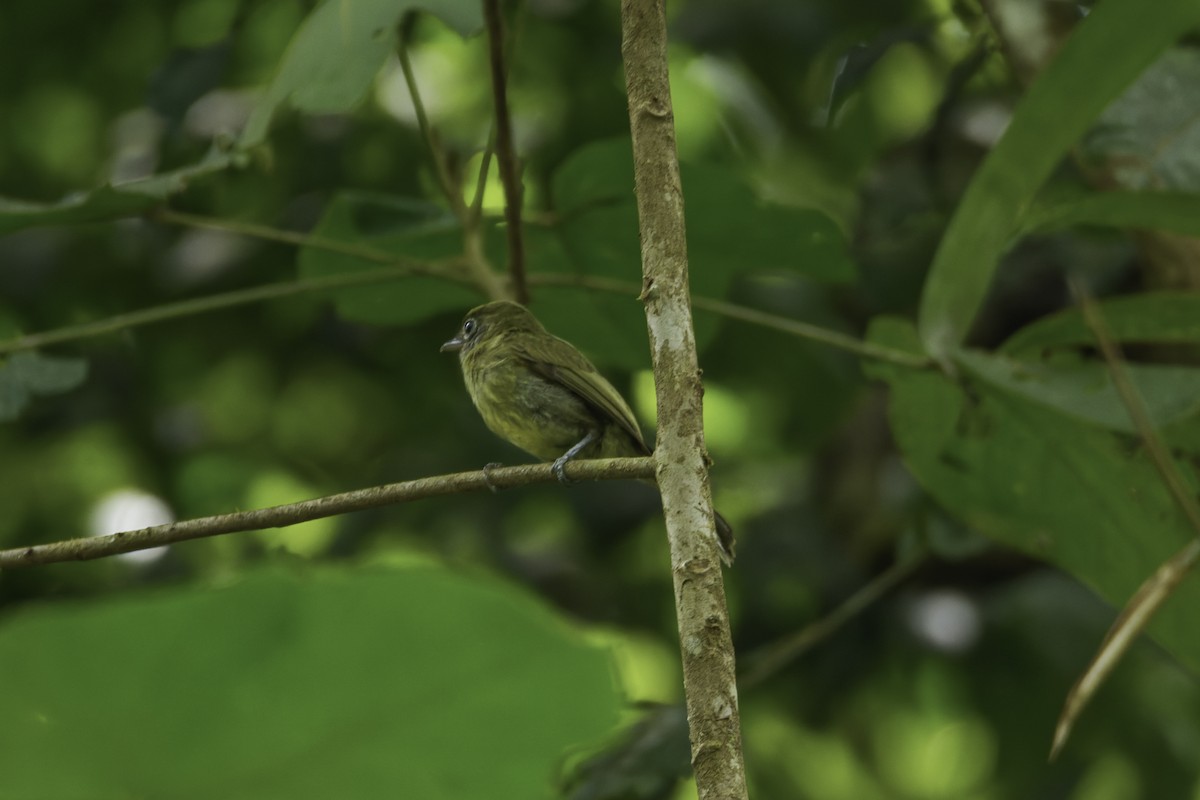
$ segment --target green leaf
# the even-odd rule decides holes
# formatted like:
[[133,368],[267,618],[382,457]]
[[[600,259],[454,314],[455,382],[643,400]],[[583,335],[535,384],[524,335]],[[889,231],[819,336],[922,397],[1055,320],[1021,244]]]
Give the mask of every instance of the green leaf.
[[481,5],[460,0],[327,0],[311,13],[291,40],[278,72],[260,105],[254,110],[241,137],[241,146],[252,147],[264,141],[272,118],[285,103],[308,113],[336,113],[348,111],[363,101],[377,73],[396,46],[396,27],[402,16],[418,10],[432,13],[464,37],[482,27]]
[[[690,276],[695,294],[723,295],[732,276],[746,272],[794,270],[810,278],[830,282],[847,282],[857,274],[837,225],[827,216],[815,210],[787,207],[759,200],[736,173],[720,167],[683,163],[680,176],[684,190]],[[578,150],[555,174],[552,191],[558,209],[567,219],[563,226],[569,250],[588,260],[591,266],[615,277],[621,274],[640,277],[640,260],[631,150],[627,137],[596,142]]]
[[[684,165],[683,172],[688,234],[689,272],[697,294],[723,295],[729,278],[737,274],[785,271],[800,274],[817,282],[846,283],[855,279],[856,269],[848,254],[843,236],[831,218],[816,210],[786,207],[759,200],[735,174],[717,167]],[[721,294],[714,294],[719,283]]]
[[563,752],[612,728],[619,706],[606,654],[584,643],[531,596],[494,580],[422,567],[404,570],[323,570],[294,575],[264,572],[216,589],[183,588],[102,602],[28,607],[0,625],[0,680],[13,691],[0,692],[0,766],[6,794],[28,800],[86,797],[255,798],[409,797],[430,800],[470,797],[550,797],[551,777]]
[[[628,293],[595,290],[577,286],[534,285],[531,289],[531,308],[548,330],[572,343],[599,365],[611,365],[634,371],[651,367],[644,308],[637,298],[639,283],[636,276],[624,276],[631,286]],[[584,278],[594,274],[588,268],[589,258],[572,259],[563,248],[563,237],[550,230],[529,226],[525,230],[527,269],[531,274],[568,275]],[[623,240],[616,237],[602,244],[607,247],[619,247]],[[619,209],[604,209],[615,213]]]
[[39,203],[0,197],[0,234],[36,226],[70,224],[113,220],[141,214],[159,206],[167,198],[183,192],[196,180],[217,172],[223,171],[239,163],[240,156],[215,149],[199,163],[167,173],[118,184],[108,184],[89,191],[76,193],[56,203]]
[[[977,351],[958,351],[954,360],[973,376],[997,388],[1058,411],[1068,416],[1112,430],[1130,433],[1137,432],[1104,364],[1094,361],[1070,364],[1058,363],[1051,365],[1019,361],[1002,355],[993,355]],[[1127,364],[1126,368],[1153,422],[1159,428],[1195,415],[1200,409],[1200,369],[1176,366]]]
[[920,336],[929,352],[942,360],[966,337],[1004,251],[1009,247],[1039,187],[1107,105],[1174,42],[1200,20],[1200,4],[1192,0],[1161,0],[1149,15],[1142,0],[1109,0],[1094,7],[1021,101],[1007,129],[970,184],[944,236],[926,282],[919,313]]
[[0,363],[0,421],[15,420],[34,395],[47,395],[67,392],[81,384],[87,375],[87,362],[82,359],[45,356],[31,351],[22,351],[14,354]]
[[[889,412],[893,433],[909,468],[923,486],[948,510],[986,536],[1065,569],[1113,605],[1122,607],[1144,579],[1193,536],[1148,459],[1129,439],[983,383],[968,396],[961,387],[940,374],[877,366],[871,368],[890,383],[891,393]],[[1200,602],[1200,581],[1184,581],[1151,624],[1152,635],[1190,668],[1200,669],[1200,640],[1195,635],[1194,610]],[[869,339],[886,346],[912,348],[917,337],[911,327],[889,320],[873,324]],[[1198,478],[1195,468],[1176,462],[1194,487]]]
[[635,201],[633,170],[632,147],[629,137],[617,137],[589,143],[578,149],[556,170],[552,180],[552,195],[555,207],[561,214],[575,214],[593,206],[608,203],[627,203]]
[[[1200,293],[1148,292],[1102,301],[1099,309],[1111,336],[1118,342],[1197,344],[1200,340]],[[1095,346],[1095,337],[1083,320],[1082,313],[1077,309],[1068,309],[1037,321],[1018,331],[1003,344],[1001,351],[1010,355],[1039,355],[1052,348]]]
[[[435,205],[370,193],[344,192],[334,195],[312,235],[395,254],[399,258],[435,261],[462,254],[462,234],[457,222]],[[383,325],[414,323],[450,310],[464,310],[482,301],[478,292],[451,279],[413,275],[391,282],[352,287],[331,292],[338,313],[348,320]],[[333,276],[357,271],[378,270],[382,266],[377,262],[314,247],[304,247],[298,258],[299,274],[304,278]]]
[[[694,296],[724,297],[737,274],[797,273],[814,280],[835,283],[853,280],[856,271],[839,230],[832,220],[818,211],[785,207],[759,201],[740,178],[726,169],[682,164],[681,168],[685,199],[690,286]],[[629,141],[623,138],[594,143],[577,151],[555,174],[552,193],[563,220],[555,226],[567,255],[583,275],[641,283],[641,260],[638,221]],[[705,314],[695,319],[696,345],[702,349],[717,335],[720,319]]]
[[1109,191],[1085,196],[1077,200],[1040,207],[1031,212],[1023,224],[1021,234],[1042,233],[1077,226],[1103,226],[1107,227],[1167,231],[1190,236],[1200,236],[1200,196],[1178,192]]

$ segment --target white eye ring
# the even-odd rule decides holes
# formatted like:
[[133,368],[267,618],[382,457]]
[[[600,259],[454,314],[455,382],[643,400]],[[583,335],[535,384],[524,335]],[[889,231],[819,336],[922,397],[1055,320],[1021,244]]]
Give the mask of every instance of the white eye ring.
[[464,336],[470,337],[475,332],[476,326],[476,321],[473,319],[469,319],[464,322],[463,329]]

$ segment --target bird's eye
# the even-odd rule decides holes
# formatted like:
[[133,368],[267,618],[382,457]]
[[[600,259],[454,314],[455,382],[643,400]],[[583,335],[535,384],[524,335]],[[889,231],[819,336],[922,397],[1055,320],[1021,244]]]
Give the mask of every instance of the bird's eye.
[[463,328],[463,332],[466,337],[471,337],[476,331],[477,324],[475,319],[469,319],[464,322]]

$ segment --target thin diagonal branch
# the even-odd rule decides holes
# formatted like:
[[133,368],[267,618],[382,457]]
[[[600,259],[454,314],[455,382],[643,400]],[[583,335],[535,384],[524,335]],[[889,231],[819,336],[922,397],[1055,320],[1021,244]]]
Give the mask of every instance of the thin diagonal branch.
[[740,687],[746,689],[761,683],[840,629],[849,621],[876,602],[904,581],[926,562],[926,557],[900,559],[882,573],[860,588],[833,611],[796,632],[764,646],[753,652],[745,659],[748,666],[739,679]]
[[[436,476],[364,489],[278,506],[201,518],[101,536],[68,540],[0,551],[0,569],[95,559],[195,539],[233,533],[281,527],[347,513],[445,495],[557,482],[551,464],[534,464]],[[654,479],[654,463],[652,457],[571,461],[565,465],[566,477],[576,480]]]
[[504,55],[504,25],[499,0],[483,0],[485,24],[487,30],[496,137],[496,151],[501,179],[505,195],[505,217],[507,226],[508,266],[512,290],[517,301],[526,305],[529,299],[528,288],[525,276],[525,259],[521,218],[522,204],[522,188],[518,161],[514,147],[506,84],[507,74]]

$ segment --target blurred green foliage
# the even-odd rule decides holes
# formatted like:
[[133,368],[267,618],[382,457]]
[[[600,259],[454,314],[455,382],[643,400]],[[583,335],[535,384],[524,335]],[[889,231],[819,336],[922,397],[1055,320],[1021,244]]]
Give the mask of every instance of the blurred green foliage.
[[[1130,25],[1128,60],[1103,58],[1086,39],[1030,104],[1020,46],[1067,35],[1051,3],[681,1],[670,4],[673,79],[695,292],[919,353],[914,322],[960,326],[972,350],[947,350],[956,378],[877,364],[785,333],[697,309],[716,502],[740,534],[739,563],[726,573],[736,646],[744,660],[825,615],[903,556],[924,559],[915,576],[780,671],[741,689],[749,781],[757,798],[1185,798],[1200,790],[1200,707],[1190,579],[1102,691],[1058,763],[1045,764],[1055,716],[1121,603],[1188,534],[1125,422],[1065,287],[1075,274],[1097,295],[1128,294],[1103,305],[1193,486],[1197,463],[1195,296],[1173,288],[1200,285],[1200,256],[1180,245],[1167,273],[1192,276],[1165,286],[1155,235],[1124,226],[1196,233],[1195,47],[1164,49],[1192,12],[1171,0],[1152,32]],[[13,797],[184,795],[381,796],[426,779],[421,796],[528,798],[558,793],[576,799],[689,797],[670,576],[656,498],[643,487],[602,483],[430,500],[277,530],[180,544],[153,560],[120,559],[0,573],[0,685],[15,687],[0,718],[0,755]],[[405,4],[204,0],[152,4],[11,1],[0,29],[0,301],[4,336],[63,328],[199,297],[380,267],[345,254],[131,215],[163,206],[237,224],[255,223],[432,262],[462,255],[461,229],[441,195],[394,56],[393,26]],[[131,487],[162,499],[177,518],[224,513],[525,457],[489,435],[468,402],[454,360],[436,352],[481,293],[468,283],[422,277],[233,306],[0,358],[0,548],[100,532],[96,509]],[[524,174],[533,308],[550,328],[592,355],[653,425],[616,3],[534,0],[510,9],[512,107]],[[419,87],[464,196],[470,199],[492,113],[476,4],[442,2],[418,19],[412,51]],[[481,245],[497,265],[506,252],[493,164]],[[952,216],[960,252],[925,281]],[[187,776],[239,758],[219,791]],[[1108,0],[1110,31],[1145,12],[1125,0]],[[1082,81],[1100,119],[1060,91]],[[566,285],[578,278],[620,281],[626,293]],[[1144,79],[1123,95],[1120,76],[1158,58]],[[959,204],[986,158],[991,181]],[[602,651],[611,651],[623,701],[613,696]],[[1040,37],[1008,37],[1012,13]],[[1170,189],[1170,194],[1095,193],[1095,188]],[[1010,123],[1022,147],[992,148]]]

